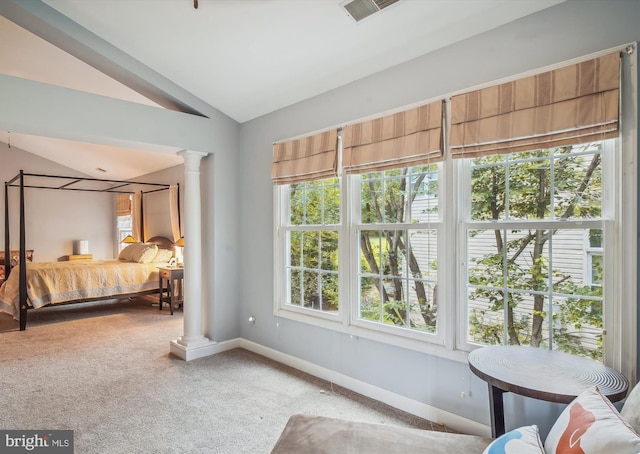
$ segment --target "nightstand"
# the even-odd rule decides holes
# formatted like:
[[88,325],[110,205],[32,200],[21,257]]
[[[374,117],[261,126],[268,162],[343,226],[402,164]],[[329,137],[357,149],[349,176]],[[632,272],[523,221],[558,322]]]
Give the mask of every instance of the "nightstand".
[[176,305],[183,305],[183,284],[184,268],[180,267],[172,267],[170,268],[159,268],[159,310],[163,309],[163,303],[168,303],[170,307],[171,315],[173,315]]

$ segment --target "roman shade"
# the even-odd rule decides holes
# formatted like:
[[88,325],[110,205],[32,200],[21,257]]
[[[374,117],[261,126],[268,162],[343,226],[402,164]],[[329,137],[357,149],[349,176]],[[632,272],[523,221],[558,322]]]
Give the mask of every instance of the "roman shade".
[[273,144],[273,160],[271,174],[274,184],[282,185],[333,177],[337,176],[337,130],[332,130],[295,140]]
[[553,147],[594,141],[617,136],[619,119],[619,102],[620,56],[618,52],[551,71],[452,97],[451,102],[451,124],[449,145],[453,157],[461,158]]
[[126,193],[127,194],[116,194],[116,216],[126,216],[131,214],[131,201],[130,194]]
[[443,100],[371,120],[345,126],[343,133],[343,169],[345,173],[361,173],[409,166],[442,160],[443,156],[442,137],[442,115]]

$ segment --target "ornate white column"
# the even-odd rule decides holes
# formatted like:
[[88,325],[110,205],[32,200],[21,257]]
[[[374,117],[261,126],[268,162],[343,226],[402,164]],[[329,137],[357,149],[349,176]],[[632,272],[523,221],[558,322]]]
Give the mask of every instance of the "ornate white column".
[[183,308],[184,330],[183,336],[170,342],[170,352],[175,355],[187,361],[212,354],[215,342],[203,336],[202,267],[201,209],[200,164],[201,158],[207,155],[207,153],[185,150],[177,154],[183,157],[185,170],[184,187],[184,236],[185,240],[184,253],[184,301]]

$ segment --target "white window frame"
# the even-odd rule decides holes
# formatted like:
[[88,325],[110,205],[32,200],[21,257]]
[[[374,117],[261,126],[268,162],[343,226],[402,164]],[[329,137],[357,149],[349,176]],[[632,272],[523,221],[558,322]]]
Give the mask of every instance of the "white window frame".
[[[339,279],[340,301],[340,312],[335,316],[285,305],[286,289],[284,272],[285,260],[285,226],[287,221],[286,192],[281,186],[274,186],[274,315],[345,333],[352,336],[360,336],[462,362],[466,361],[467,352],[477,347],[461,341],[460,335],[466,335],[466,288],[464,276],[458,277],[464,242],[463,222],[459,222],[462,208],[466,202],[461,195],[468,192],[458,188],[471,182],[463,178],[462,160],[452,160],[445,145],[445,160],[441,166],[442,181],[439,185],[439,215],[444,227],[438,232],[438,242],[447,252],[445,257],[438,256],[438,284],[441,296],[446,290],[453,299],[439,298],[438,317],[438,339],[428,335],[416,336],[410,333],[387,332],[358,321],[354,313],[357,309],[357,285],[349,285],[358,271],[353,267],[357,260],[348,260],[358,254],[357,231],[352,228],[360,205],[344,202],[359,192],[356,178],[343,175],[341,186],[342,193],[339,257],[341,266]],[[603,154],[603,189],[610,187],[603,195],[611,209],[603,214],[606,230],[615,234],[605,237],[604,265],[609,275],[604,291],[604,300],[621,304],[605,304],[604,317],[604,363],[622,372],[632,383],[636,382],[637,357],[638,299],[636,284],[638,267],[637,240],[638,184],[637,180],[638,120],[637,56],[636,44],[632,43],[483,85],[494,85],[598,57],[616,51],[631,50],[622,65],[622,91],[620,138],[615,141],[617,149],[612,153]],[[616,204],[609,203],[612,197]]]
[[[536,220],[522,220],[476,221],[468,219],[471,212],[471,190],[470,186],[471,178],[470,172],[471,160],[460,160],[458,171],[464,184],[460,198],[460,206],[458,236],[459,266],[458,275],[458,301],[460,314],[466,314],[466,317],[460,317],[458,325],[457,348],[469,351],[483,345],[471,342],[467,339],[469,317],[468,310],[468,296],[467,231],[472,230],[485,230],[497,227],[501,230],[529,230],[533,227],[547,229],[560,225],[565,229],[601,229],[606,230],[612,228],[611,220],[615,215],[614,207],[606,205],[606,201],[611,199],[611,174],[613,170],[615,155],[619,150],[619,138],[603,142],[601,149],[602,187],[602,214],[600,219]],[[613,235],[605,235],[604,251],[613,246]],[[607,301],[606,294],[602,298]],[[554,162],[559,158],[553,157]],[[556,293],[550,289],[549,293]],[[552,336],[551,343],[555,343]],[[606,282],[611,282],[609,277]],[[606,324],[603,330],[606,332]],[[609,242],[605,241],[608,236]]]

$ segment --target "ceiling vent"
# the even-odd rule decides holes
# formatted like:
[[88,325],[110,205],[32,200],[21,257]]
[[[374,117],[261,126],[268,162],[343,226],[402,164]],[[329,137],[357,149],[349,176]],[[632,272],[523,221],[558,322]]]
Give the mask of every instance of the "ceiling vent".
[[400,0],[349,0],[341,4],[352,18],[357,22],[399,1]]

